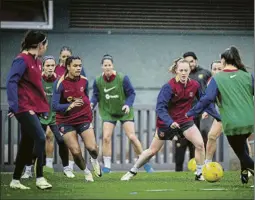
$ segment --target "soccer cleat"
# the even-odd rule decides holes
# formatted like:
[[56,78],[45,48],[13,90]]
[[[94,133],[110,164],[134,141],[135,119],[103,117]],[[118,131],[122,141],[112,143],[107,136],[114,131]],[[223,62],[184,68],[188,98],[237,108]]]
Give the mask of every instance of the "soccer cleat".
[[85,173],[85,180],[88,182],[94,182],[94,180],[91,172],[87,173]]
[[33,177],[32,172],[28,170],[27,169],[21,177],[21,179],[28,179]]
[[111,169],[106,167],[103,167],[102,170],[103,173],[110,173],[111,171]]
[[121,181],[128,181],[133,177],[138,174],[135,172],[130,171],[128,172],[124,175],[121,177]]
[[248,170],[243,170],[241,171],[241,175],[240,179],[241,177],[241,181],[243,184],[247,184],[249,179],[248,174]]
[[43,177],[39,178],[37,178],[36,183],[36,187],[43,190],[46,189],[51,189],[52,187],[52,185],[48,183],[46,179]]
[[144,170],[148,173],[150,173],[154,172],[154,170],[150,164],[148,163],[147,162],[144,166]]
[[247,168],[248,172],[248,177],[254,176],[254,169]]
[[98,177],[101,177],[102,175],[102,173],[100,165],[98,161],[99,160],[95,160],[91,158],[90,161],[91,159],[91,163],[92,165],[94,170],[94,174]]
[[64,175],[68,178],[74,178],[75,176],[72,171],[69,167],[65,167],[67,168],[64,168],[63,173],[64,171]]
[[200,175],[196,174],[195,176],[195,180],[198,181],[204,181],[205,180],[202,174],[203,173],[199,174]]
[[30,187],[27,187],[22,184],[21,184],[19,180],[12,180],[10,184],[10,188],[15,189],[19,189],[23,190],[30,189]]

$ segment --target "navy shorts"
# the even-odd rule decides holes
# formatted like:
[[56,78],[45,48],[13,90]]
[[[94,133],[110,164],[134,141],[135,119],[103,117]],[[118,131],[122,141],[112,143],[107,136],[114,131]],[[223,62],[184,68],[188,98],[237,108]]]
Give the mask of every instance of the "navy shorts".
[[190,122],[186,122],[182,124],[180,124],[180,129],[178,128],[173,129],[169,127],[169,128],[166,129],[160,128],[157,129],[157,135],[160,140],[172,140],[174,136],[176,136],[180,138],[184,138],[183,132],[185,131],[194,125],[194,121],[188,121]]
[[85,122],[85,123],[74,125],[60,124],[58,125],[60,133],[63,134],[65,134],[69,132],[76,131],[77,134],[80,134],[85,131],[89,129],[90,128],[92,128],[92,124],[89,122]]
[[[104,120],[103,123],[106,122],[112,123],[112,124],[116,125],[117,124],[117,120],[115,121],[108,120]],[[121,124],[125,124],[124,123],[129,121],[131,122],[134,122],[134,118],[133,120],[120,120]]]

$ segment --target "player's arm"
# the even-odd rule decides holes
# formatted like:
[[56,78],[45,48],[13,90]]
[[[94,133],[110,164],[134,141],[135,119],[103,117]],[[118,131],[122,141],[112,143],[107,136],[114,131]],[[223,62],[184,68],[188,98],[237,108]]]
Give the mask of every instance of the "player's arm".
[[60,103],[61,95],[61,94],[63,91],[64,90],[63,85],[61,82],[61,77],[60,80],[56,81],[55,81],[53,89],[52,106],[53,111],[58,112],[66,112],[69,108],[71,104],[71,103],[62,104]]
[[7,77],[6,85],[7,89],[7,98],[9,106],[9,112],[16,113],[18,110],[18,84],[25,71],[27,67],[23,58],[19,57],[20,58],[16,58],[13,62],[9,73]]
[[[204,110],[214,117],[219,120],[219,116],[214,116],[214,114],[212,112],[213,108],[210,107],[213,106],[213,105],[219,92],[218,89],[216,82],[213,78],[212,78],[205,92],[205,95],[201,95],[201,90],[199,90],[197,98],[199,99],[198,103],[186,114],[188,118],[189,117],[192,116],[196,116],[202,113]],[[214,108],[216,112],[217,112],[215,108]],[[209,110],[208,108],[209,106]]]
[[125,76],[123,80],[123,86],[126,97],[125,105],[129,106],[129,107],[133,106],[133,105],[135,98],[136,94],[134,89],[131,83],[129,78],[127,77],[129,76]]
[[162,120],[167,127],[170,127],[172,123],[174,123],[173,119],[171,117],[168,112],[168,104],[172,97],[172,91],[171,87],[167,82],[161,89],[157,98],[156,111],[157,116]]
[[96,83],[96,79],[93,84],[93,88],[92,97],[90,101],[91,103],[91,108],[94,109],[99,101],[99,90]]

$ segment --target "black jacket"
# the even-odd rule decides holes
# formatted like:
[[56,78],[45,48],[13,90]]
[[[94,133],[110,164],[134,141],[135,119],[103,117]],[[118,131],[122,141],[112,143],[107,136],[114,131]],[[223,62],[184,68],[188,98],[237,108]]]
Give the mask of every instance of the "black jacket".
[[211,72],[210,71],[199,66],[197,66],[194,70],[190,72],[189,76],[190,78],[195,80],[199,82],[200,86],[201,86],[202,92],[205,92],[206,86],[207,88],[207,83],[211,76]]

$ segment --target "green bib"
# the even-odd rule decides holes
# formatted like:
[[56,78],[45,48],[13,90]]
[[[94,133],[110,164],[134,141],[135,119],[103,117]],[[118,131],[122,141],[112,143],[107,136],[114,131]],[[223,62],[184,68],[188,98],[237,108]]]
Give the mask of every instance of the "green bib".
[[133,120],[134,118],[134,114],[133,107],[130,107],[130,111],[129,114],[125,114],[122,110],[122,108],[125,104],[126,96],[123,87],[123,82],[124,76],[121,74],[117,73],[115,78],[114,80],[110,82],[106,82],[103,77],[102,75],[96,78],[96,84],[99,91],[99,112],[101,117],[103,121],[114,121],[121,120],[125,121],[126,120]]
[[238,70],[240,71],[226,72],[221,72],[215,75],[214,78],[217,84],[220,94],[220,101],[218,101],[218,105],[220,113],[222,119],[223,129],[225,134],[230,136],[233,135],[238,135],[243,134],[252,133],[254,129],[254,107],[253,96],[252,79],[251,74]]
[[47,100],[50,106],[50,112],[48,113],[48,117],[47,119],[41,118],[40,117],[40,122],[43,124],[47,125],[51,125],[56,123],[56,113],[54,112],[52,112],[52,108],[51,106],[52,102],[53,88],[54,82],[46,82],[46,81],[42,79],[43,87],[44,87],[44,91],[46,95]]

